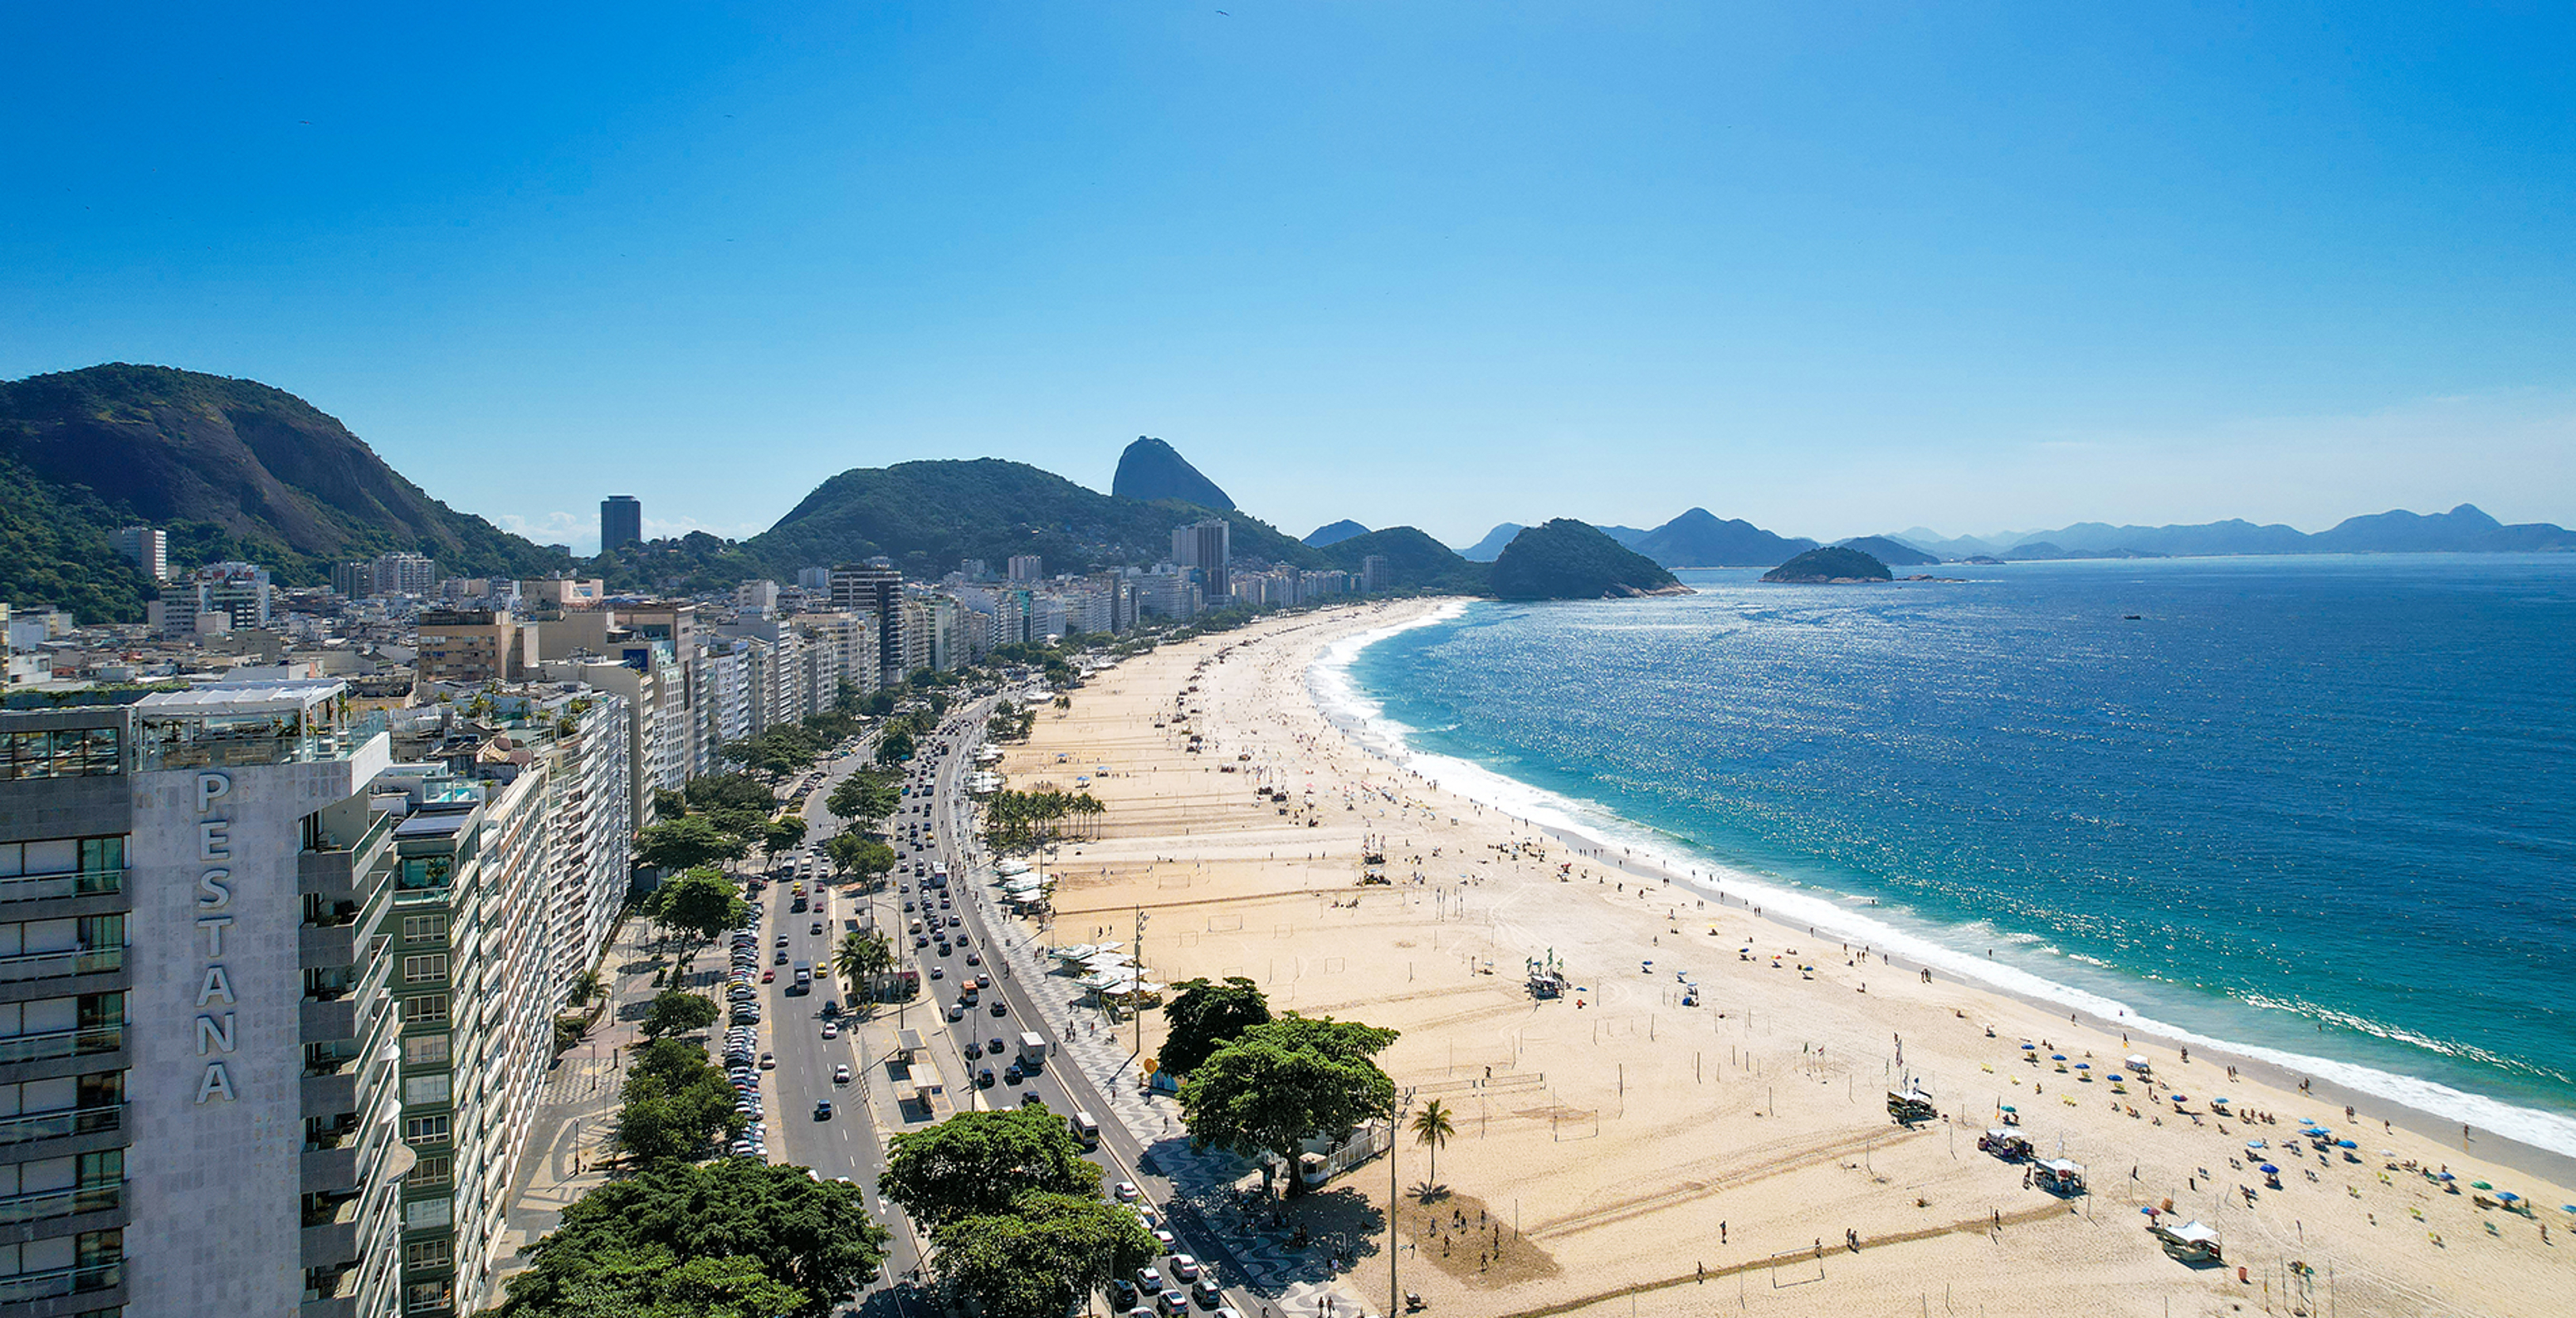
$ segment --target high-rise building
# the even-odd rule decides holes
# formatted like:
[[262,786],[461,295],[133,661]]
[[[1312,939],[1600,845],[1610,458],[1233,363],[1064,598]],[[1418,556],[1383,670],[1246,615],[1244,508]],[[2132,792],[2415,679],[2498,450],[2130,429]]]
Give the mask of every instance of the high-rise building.
[[381,717],[348,719],[339,681],[228,684],[36,711],[0,711],[0,874],[12,959],[0,1080],[15,1104],[5,1121],[11,1231],[0,1279],[0,1314],[327,1313],[389,1318],[401,1312],[398,1200],[414,1159],[400,1139],[394,1009],[386,984],[392,834],[365,791],[389,759]]
[[880,650],[878,686],[889,687],[901,682],[909,673],[906,663],[909,654],[903,615],[903,579],[900,572],[887,564],[871,563],[835,566],[830,577],[831,607],[837,611],[864,613],[874,621]]
[[1387,555],[1367,555],[1362,558],[1360,575],[1362,591],[1366,593],[1381,592],[1392,588],[1393,580]]
[[222,615],[228,629],[241,630],[268,627],[270,619],[271,599],[270,574],[266,568],[243,562],[220,562],[200,568],[191,576],[195,615]]
[[1008,561],[1008,578],[1015,583],[1036,583],[1044,580],[1043,560],[1041,555],[1013,555]]
[[115,547],[120,554],[136,564],[143,572],[156,582],[168,580],[167,539],[163,531],[147,526],[138,526],[119,528],[114,534]]
[[536,628],[517,622],[507,610],[427,610],[419,616],[417,664],[421,681],[473,684],[516,681],[527,675],[537,663]]
[[1195,569],[1206,597],[1213,601],[1230,592],[1230,523],[1223,519],[1208,519],[1176,529],[1172,534],[1172,561],[1183,569]]
[[610,553],[623,546],[643,543],[640,501],[631,495],[610,495],[600,504],[601,553]]

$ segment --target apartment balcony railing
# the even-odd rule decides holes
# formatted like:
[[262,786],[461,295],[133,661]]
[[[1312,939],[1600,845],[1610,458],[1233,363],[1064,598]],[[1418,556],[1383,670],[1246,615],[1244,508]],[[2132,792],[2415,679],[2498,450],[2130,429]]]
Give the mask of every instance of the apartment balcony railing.
[[20,1303],[110,1289],[123,1284],[121,1261],[0,1277],[0,1304]]
[[0,903],[120,893],[126,871],[122,868],[103,870],[0,878]]
[[121,1203],[122,1185],[78,1187],[0,1198],[0,1225],[13,1225],[48,1218],[113,1209]]
[[40,1140],[117,1130],[121,1128],[124,1104],[104,1107],[78,1108],[0,1118],[0,1147]]
[[124,968],[124,949],[120,948],[74,949],[0,956],[0,982],[13,982],[70,975],[110,972]]
[[123,1026],[77,1028],[0,1038],[0,1064],[41,1060],[118,1051],[126,1045]]

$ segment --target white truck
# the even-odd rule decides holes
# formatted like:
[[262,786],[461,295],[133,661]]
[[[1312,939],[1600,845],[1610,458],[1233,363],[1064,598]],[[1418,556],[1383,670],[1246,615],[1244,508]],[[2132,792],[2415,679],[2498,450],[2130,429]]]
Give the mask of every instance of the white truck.
[[1034,1032],[1023,1032],[1019,1037],[1019,1059],[1025,1068],[1034,1068],[1042,1065],[1047,1055],[1046,1043],[1040,1035]]

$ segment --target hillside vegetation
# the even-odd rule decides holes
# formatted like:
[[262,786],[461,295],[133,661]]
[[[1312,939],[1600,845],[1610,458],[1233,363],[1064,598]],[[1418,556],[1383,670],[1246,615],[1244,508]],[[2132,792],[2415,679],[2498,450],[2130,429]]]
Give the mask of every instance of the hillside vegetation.
[[1614,598],[1657,593],[1680,593],[1685,589],[1672,574],[1643,556],[1624,547],[1597,528],[1577,520],[1561,518],[1519,531],[1490,568],[1491,591],[1500,598],[1515,600]]

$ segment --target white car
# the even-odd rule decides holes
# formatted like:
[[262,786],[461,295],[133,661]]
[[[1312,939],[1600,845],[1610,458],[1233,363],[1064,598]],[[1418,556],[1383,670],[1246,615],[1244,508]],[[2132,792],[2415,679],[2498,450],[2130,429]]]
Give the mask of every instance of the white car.
[[846,1064],[836,1065],[833,1075],[833,1083],[838,1084],[849,1084],[852,1078],[851,1068]]
[[840,1033],[836,1024],[826,1023],[821,1028],[821,1037],[826,1040],[838,1039]]
[[1142,1196],[1139,1188],[1132,1182],[1123,1180],[1115,1183],[1113,1193],[1116,1200],[1122,1203],[1134,1203]]

